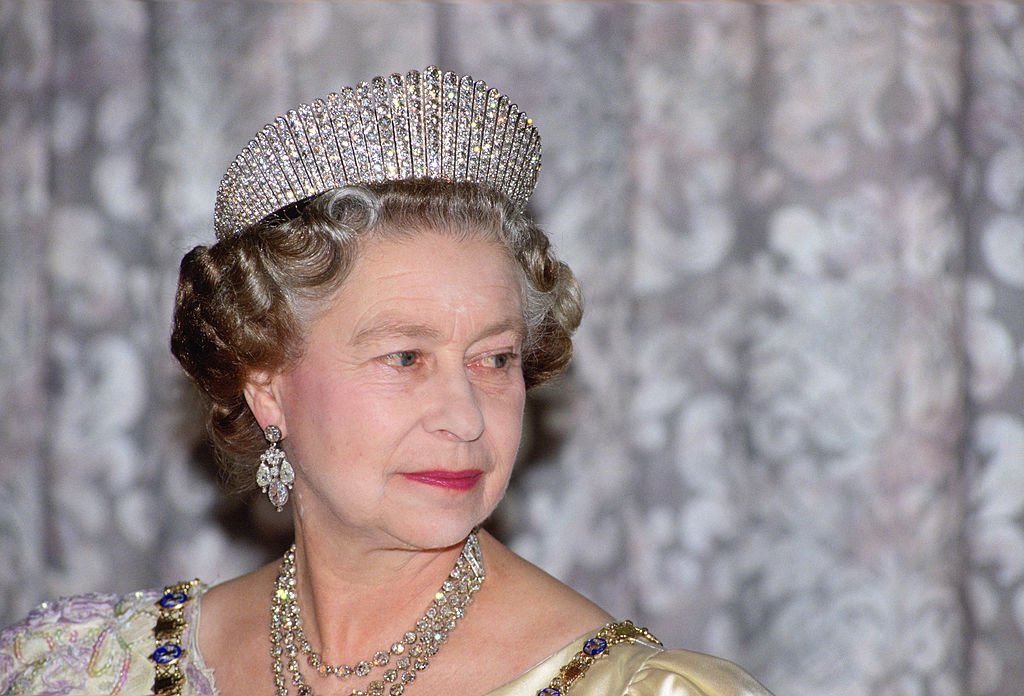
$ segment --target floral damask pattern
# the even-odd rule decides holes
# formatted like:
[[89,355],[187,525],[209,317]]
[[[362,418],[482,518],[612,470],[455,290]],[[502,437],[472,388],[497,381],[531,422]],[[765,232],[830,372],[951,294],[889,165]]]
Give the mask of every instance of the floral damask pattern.
[[1024,152],[1024,126],[1008,111],[1024,106],[1024,75],[1019,68],[1024,55],[1024,10],[1018,5],[999,4],[971,14],[971,33],[978,38],[969,69],[976,75],[975,96],[967,113],[972,180],[967,191],[968,219],[977,232],[969,241],[966,345],[971,367],[968,384],[972,414],[967,466],[971,485],[966,530],[970,565],[966,590],[975,632],[970,638],[970,690],[978,694],[1007,694],[1024,682],[1024,664],[1019,658],[1024,648],[1024,507],[1024,412],[1024,235],[1020,222],[1024,207],[1024,180],[1017,163]]
[[211,239],[213,193],[224,165],[267,116],[361,78],[435,62],[507,88],[537,123],[545,139],[544,168],[532,208],[582,281],[589,302],[571,374],[533,396],[524,460],[495,526],[522,553],[618,613],[648,625],[667,643],[719,653],[742,663],[779,695],[1017,696],[1024,680],[1024,195],[1024,8],[1015,3],[435,3],[287,2],[149,3],[132,0],[12,0],[0,3],[0,537],[0,616],[11,622],[44,597],[95,590],[123,592],[195,576],[214,583],[255,565],[269,550],[239,528],[280,532],[266,506],[224,507],[209,470],[193,400],[165,347],[177,262],[185,249]]

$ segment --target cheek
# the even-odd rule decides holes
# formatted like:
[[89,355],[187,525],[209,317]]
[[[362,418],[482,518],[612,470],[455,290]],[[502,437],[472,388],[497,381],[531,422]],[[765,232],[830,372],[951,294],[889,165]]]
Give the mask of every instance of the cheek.
[[360,433],[355,420],[362,412],[357,391],[345,381],[326,379],[306,371],[294,375],[287,388],[282,390],[282,402],[292,447],[303,460],[310,461],[335,457],[342,450],[349,450],[359,445],[352,438]]
[[500,442],[503,449],[508,450],[508,454],[513,460],[520,444],[525,403],[525,389],[519,389],[510,393],[504,394],[502,398],[497,400],[491,409],[491,416],[496,438]]

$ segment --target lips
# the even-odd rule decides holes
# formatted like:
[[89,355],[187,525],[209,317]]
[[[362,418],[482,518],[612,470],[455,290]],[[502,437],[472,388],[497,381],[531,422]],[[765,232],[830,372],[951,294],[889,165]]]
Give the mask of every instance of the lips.
[[461,491],[469,490],[476,486],[482,476],[483,471],[472,469],[474,470],[450,471],[421,471],[402,474],[408,479],[420,483],[446,489]]

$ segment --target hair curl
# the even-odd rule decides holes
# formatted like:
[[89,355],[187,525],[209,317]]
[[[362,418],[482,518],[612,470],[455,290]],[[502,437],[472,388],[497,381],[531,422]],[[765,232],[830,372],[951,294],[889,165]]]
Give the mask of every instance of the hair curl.
[[229,480],[242,489],[251,486],[252,477],[245,473],[265,444],[261,430],[243,397],[243,386],[254,371],[275,372],[286,368],[303,354],[306,328],[346,279],[366,240],[391,236],[412,236],[424,230],[474,237],[485,236],[499,240],[522,273],[524,317],[527,329],[522,365],[526,387],[536,386],[563,372],[572,355],[572,335],[582,318],[582,297],[570,268],[554,257],[547,236],[523,214],[514,210],[503,195],[475,184],[415,180],[335,189],[289,208],[209,247],[199,245],[186,254],[181,263],[171,340],[172,352],[205,396],[209,406],[208,428]]

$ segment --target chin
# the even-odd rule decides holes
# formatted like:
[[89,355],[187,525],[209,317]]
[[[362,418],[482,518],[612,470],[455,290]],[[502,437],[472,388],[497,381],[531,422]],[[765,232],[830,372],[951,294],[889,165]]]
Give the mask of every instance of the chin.
[[468,535],[488,517],[490,513],[471,516],[464,514],[453,514],[454,511],[440,511],[436,510],[420,515],[409,515],[396,534],[403,542],[415,548],[426,549],[445,549],[462,544]]
[[[429,549],[443,549],[462,544],[468,535],[492,514],[500,501],[508,481],[506,477],[500,490],[494,490],[496,481],[484,482],[473,490],[454,494],[415,484],[410,488],[403,490],[403,495],[392,497],[385,522],[397,538],[414,548]],[[486,483],[493,484],[487,488]]]

